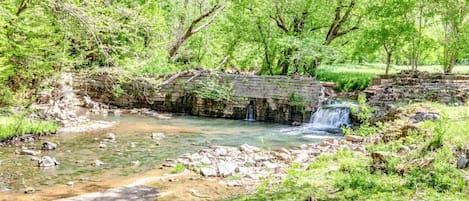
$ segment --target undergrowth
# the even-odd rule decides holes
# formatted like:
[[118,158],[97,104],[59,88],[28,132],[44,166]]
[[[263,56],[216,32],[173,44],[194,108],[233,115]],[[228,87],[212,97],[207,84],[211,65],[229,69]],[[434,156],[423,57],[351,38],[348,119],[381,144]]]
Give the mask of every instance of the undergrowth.
[[[464,134],[469,130],[469,122],[468,117],[469,106],[457,107],[451,107],[430,103],[443,117],[438,120],[422,122],[419,126],[419,131],[410,132],[407,136],[387,142],[366,145],[366,149],[369,153],[378,152],[383,153],[385,163],[379,171],[372,169],[373,161],[371,155],[365,155],[343,149],[334,154],[320,156],[305,169],[293,165],[284,180],[278,182],[268,179],[258,186],[254,194],[237,197],[231,200],[449,200],[469,200],[469,188],[463,178],[467,171],[457,169],[456,162],[458,156],[457,151],[469,147],[469,136]],[[422,103],[405,107],[421,107]],[[401,152],[405,146],[407,151]]]

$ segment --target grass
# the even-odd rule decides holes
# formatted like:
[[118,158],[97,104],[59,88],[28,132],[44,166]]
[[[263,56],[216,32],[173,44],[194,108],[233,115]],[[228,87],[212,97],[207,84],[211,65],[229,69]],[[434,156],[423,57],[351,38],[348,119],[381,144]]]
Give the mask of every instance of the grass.
[[177,164],[171,169],[171,173],[174,174],[178,173],[182,173],[186,168],[183,164],[179,163]]
[[[318,80],[322,81],[333,82],[337,83],[337,91],[345,91],[362,90],[368,88],[370,84],[372,78],[385,73],[385,65],[381,64],[336,64],[334,65],[325,65],[321,66],[317,71],[317,76]],[[442,73],[442,66],[432,65],[430,66],[422,66],[417,69],[420,71],[427,71],[431,73]],[[390,74],[399,72],[402,70],[410,70],[410,66],[392,66],[390,70]],[[469,73],[469,66],[456,66],[453,71],[455,73]]]
[[58,127],[57,123],[52,121],[37,120],[33,120],[25,118],[12,116],[5,117],[0,117],[0,140],[8,139],[9,138],[26,134],[43,134],[54,133],[57,131]]
[[[456,168],[456,161],[461,150],[469,149],[469,106],[452,107],[434,103],[420,103],[402,106],[403,114],[411,114],[416,111],[437,111],[444,117],[439,120],[423,122],[419,127],[422,132],[412,132],[406,137],[385,143],[370,144],[365,147],[369,153],[379,151],[388,153],[385,157],[386,163],[383,170],[371,171],[372,160],[371,156],[362,155],[345,149],[331,155],[322,155],[305,170],[294,166],[290,169],[285,179],[279,184],[267,180],[257,188],[254,194],[237,197],[232,200],[307,200],[310,196],[314,200],[459,200],[469,200],[469,187],[461,177],[468,174],[468,170],[460,170]],[[387,122],[387,128],[393,128],[403,124],[402,117],[393,122]],[[415,161],[421,161],[426,159],[433,159],[432,165],[420,167]],[[402,146],[415,147],[405,153],[398,153]]]

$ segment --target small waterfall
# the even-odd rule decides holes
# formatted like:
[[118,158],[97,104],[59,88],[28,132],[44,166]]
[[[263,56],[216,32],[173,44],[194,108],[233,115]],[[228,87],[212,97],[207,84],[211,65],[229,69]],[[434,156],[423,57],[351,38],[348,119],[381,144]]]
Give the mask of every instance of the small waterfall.
[[309,130],[313,131],[322,131],[334,133],[340,133],[340,127],[343,126],[347,127],[351,125],[350,118],[350,103],[342,103],[334,101],[319,108],[313,115],[312,113],[309,124]]
[[245,121],[249,121],[250,122],[256,121],[255,116],[255,109],[253,104],[249,104],[247,107],[246,112],[246,116]]
[[182,106],[182,111],[181,111],[184,115],[186,113],[187,101],[187,96],[183,96],[182,99],[182,104],[181,108]]

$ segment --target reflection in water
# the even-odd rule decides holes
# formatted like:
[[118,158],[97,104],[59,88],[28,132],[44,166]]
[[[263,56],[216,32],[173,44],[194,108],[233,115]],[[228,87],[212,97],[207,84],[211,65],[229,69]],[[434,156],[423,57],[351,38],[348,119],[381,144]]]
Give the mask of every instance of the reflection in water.
[[[18,156],[13,152],[21,147],[0,147],[0,188],[8,188],[14,191],[22,190],[27,186],[38,188],[58,184],[64,184],[70,181],[78,181],[82,180],[95,181],[105,180],[117,175],[124,176],[142,172],[157,168],[164,160],[174,158],[184,153],[196,151],[212,144],[230,146],[238,146],[245,143],[267,149],[276,149],[282,147],[288,147],[319,142],[321,138],[305,138],[301,135],[289,135],[284,132],[291,128],[284,125],[255,122],[236,121],[232,120],[191,117],[187,116],[161,120],[149,117],[125,116],[116,117],[115,116],[95,118],[118,122],[114,127],[104,130],[83,133],[65,134],[45,138],[32,144],[23,144],[29,149],[39,149],[44,141],[51,141],[59,144],[56,151],[43,151],[41,156],[53,156],[61,163],[58,167],[53,169],[39,169],[36,161],[31,161],[30,156]],[[113,132],[116,136],[116,143],[106,142],[106,148],[99,148],[100,142],[107,137],[109,132]],[[163,132],[165,136],[158,145],[151,137],[152,132]],[[104,163],[98,167],[93,166],[97,159]]]

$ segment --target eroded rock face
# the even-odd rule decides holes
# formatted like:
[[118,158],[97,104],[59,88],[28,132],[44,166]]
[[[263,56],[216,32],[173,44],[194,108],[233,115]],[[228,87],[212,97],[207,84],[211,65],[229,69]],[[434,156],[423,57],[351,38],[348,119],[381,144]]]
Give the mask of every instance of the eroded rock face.
[[45,156],[41,158],[38,162],[38,166],[41,167],[54,167],[60,164],[59,163],[55,158],[49,156]]

